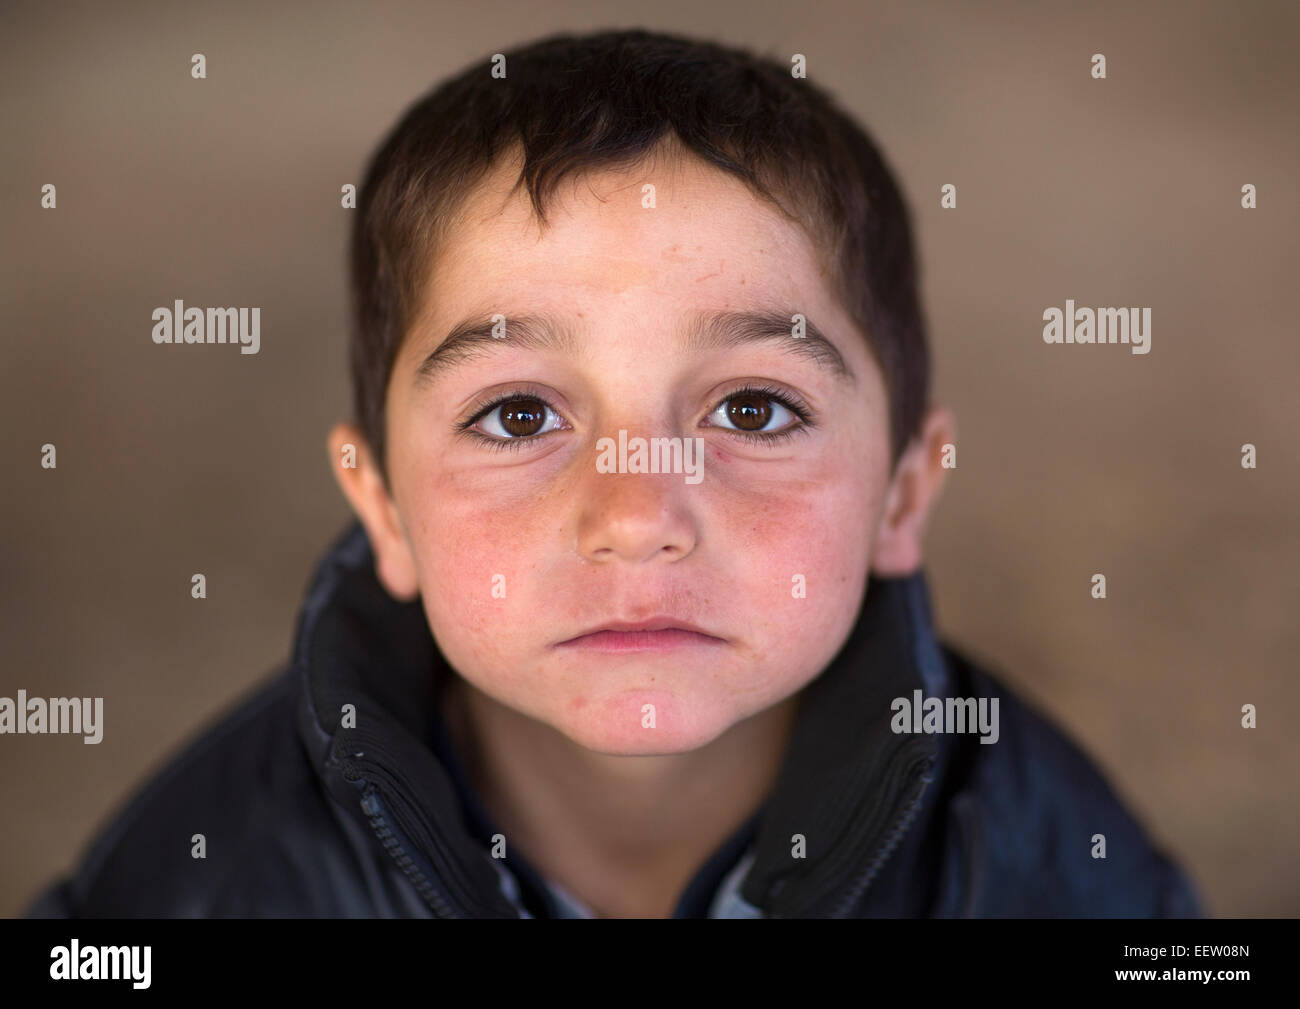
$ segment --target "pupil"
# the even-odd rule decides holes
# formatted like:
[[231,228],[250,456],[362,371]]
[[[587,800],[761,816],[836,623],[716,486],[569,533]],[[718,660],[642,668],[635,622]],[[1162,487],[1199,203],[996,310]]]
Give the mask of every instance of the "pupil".
[[512,435],[523,437],[535,434],[545,420],[545,406],[536,399],[521,399],[511,401],[501,407],[503,428]]
[[771,408],[767,401],[760,397],[746,395],[733,398],[730,402],[727,413],[729,420],[740,429],[752,431],[761,430],[771,418]]

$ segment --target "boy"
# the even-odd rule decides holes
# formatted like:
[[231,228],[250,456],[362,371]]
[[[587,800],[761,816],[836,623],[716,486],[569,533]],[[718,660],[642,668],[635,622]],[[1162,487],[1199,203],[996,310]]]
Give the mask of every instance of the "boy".
[[[67,916],[808,917],[1028,915],[1193,915],[1199,911],[1190,881],[1152,845],[1083,754],[999,682],[935,638],[921,566],[921,540],[954,435],[950,413],[928,407],[929,369],[908,218],[900,193],[872,143],[818,88],[777,63],[663,34],[627,31],[550,38],[470,69],[414,105],[374,155],[360,194],[351,253],[356,318],[350,353],[356,417],[329,434],[333,469],[360,522],[323,559],[300,614],[291,667],[174,761],[105,832],[76,874],[43,893],[30,913]],[[191,857],[192,834],[205,834],[206,858]]]

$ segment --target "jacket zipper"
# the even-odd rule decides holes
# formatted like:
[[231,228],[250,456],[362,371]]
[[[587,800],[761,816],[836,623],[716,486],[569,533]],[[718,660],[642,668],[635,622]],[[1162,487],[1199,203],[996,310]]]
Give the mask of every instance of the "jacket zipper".
[[387,813],[376,788],[370,787],[362,796],[361,807],[380,842],[411,882],[415,889],[439,918],[462,918],[467,916],[452,902],[449,894],[437,887],[434,882],[438,877],[423,858],[417,866],[418,851],[414,857],[408,851],[409,842]]
[[[467,918],[472,916],[452,894],[445,882],[421,849],[402,828],[384,798],[390,791],[384,787],[383,778],[392,778],[399,798],[402,789],[410,791],[410,783],[400,774],[391,774],[383,769],[385,765],[395,766],[395,762],[385,755],[383,746],[368,733],[354,729],[353,739],[345,742],[337,738],[333,744],[333,758],[338,764],[344,778],[362,788],[360,807],[376,836],[428,906],[441,918]],[[358,760],[370,750],[375,764]]]
[[904,838],[920,807],[933,779],[932,771],[934,760],[927,760],[925,769],[921,778],[922,786],[920,790],[896,820],[884,842],[868,866],[851,887],[848,893],[833,910],[831,917],[838,918],[846,917],[858,902],[887,860]]

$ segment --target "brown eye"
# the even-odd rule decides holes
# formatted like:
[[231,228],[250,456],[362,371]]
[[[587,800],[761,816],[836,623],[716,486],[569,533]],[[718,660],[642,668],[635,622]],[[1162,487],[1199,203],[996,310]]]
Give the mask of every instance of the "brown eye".
[[772,418],[772,408],[765,398],[756,395],[738,395],[727,400],[727,419],[742,430],[762,430]]
[[738,389],[719,403],[708,417],[708,424],[731,432],[734,436],[759,441],[780,440],[796,432],[808,429],[812,425],[806,407],[797,406],[789,394],[776,389],[747,387]]
[[728,420],[740,430],[747,431],[758,431],[763,429],[771,419],[773,413],[769,400],[759,396],[746,394],[730,397],[725,405],[725,414]]
[[501,405],[500,410],[502,427],[511,435],[519,437],[526,437],[537,433],[544,422],[547,408],[540,401],[533,399],[516,399]]
[[516,395],[502,400],[483,411],[472,424],[473,428],[497,441],[521,441],[560,427],[560,416],[541,399],[531,396]]

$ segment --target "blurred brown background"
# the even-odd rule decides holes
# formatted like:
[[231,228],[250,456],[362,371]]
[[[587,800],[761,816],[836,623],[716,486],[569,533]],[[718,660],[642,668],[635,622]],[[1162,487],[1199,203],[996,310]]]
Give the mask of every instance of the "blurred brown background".
[[[915,211],[939,397],[957,410],[959,463],[931,530],[929,569],[940,627],[1068,727],[1162,843],[1185,861],[1217,915],[1293,915],[1300,912],[1297,562],[1300,558],[1296,299],[1300,8],[1292,2],[1117,4],[1081,10],[1003,3],[659,3],[419,4],[6,4],[0,41],[3,160],[0,565],[0,695],[104,696],[106,731],[96,748],[73,736],[0,736],[0,916],[17,914],[36,889],[75,861],[94,828],[178,745],[287,657],[294,615],[313,562],[348,515],[326,467],[325,430],[347,411],[343,183],[358,182],[369,151],[410,101],[464,64],[554,30],[636,26],[677,30],[808,62],[810,76],[837,93],[883,146]],[[154,346],[150,311],[179,298],[188,304],[261,306],[262,351]],[[1043,345],[1041,311],[1069,298],[1080,305],[1152,307],[1152,349]],[[1109,599],[1090,599],[1089,576],[1107,573]],[[208,599],[190,599],[190,574],[207,574]],[[958,186],[958,209],[940,210],[939,186]],[[1090,79],[1092,53],[1107,55],[1108,80]],[[1242,443],[1258,446],[1258,470],[1240,468]],[[57,185],[58,209],[39,208],[42,184]],[[1257,185],[1259,209],[1240,208],[1242,184]],[[57,470],[40,468],[40,445],[57,445]],[[207,55],[207,80],[190,79],[193,52]],[[1239,726],[1245,702],[1258,705],[1258,729]]]

